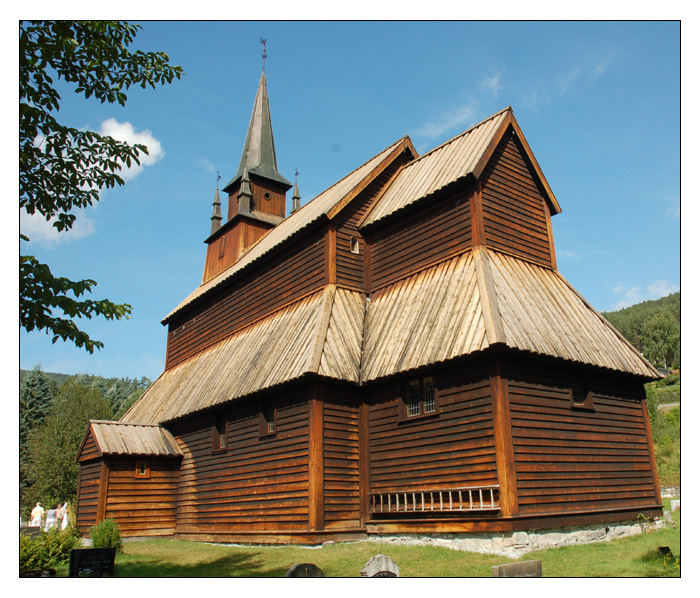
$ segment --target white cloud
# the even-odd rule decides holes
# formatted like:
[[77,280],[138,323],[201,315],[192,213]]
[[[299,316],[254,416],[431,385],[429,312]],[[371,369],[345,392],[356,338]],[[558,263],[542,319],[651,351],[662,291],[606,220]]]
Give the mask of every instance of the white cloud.
[[149,154],[140,154],[139,158],[141,163],[140,166],[134,163],[129,167],[124,167],[119,174],[126,181],[134,179],[146,166],[153,165],[164,157],[165,153],[159,140],[155,138],[150,130],[136,131],[133,125],[128,121],[121,123],[114,118],[110,118],[101,124],[99,132],[101,135],[110,136],[117,140],[126,142],[132,145],[137,144],[142,144],[147,146]]
[[596,78],[600,77],[607,69],[610,64],[612,60],[612,54],[607,56],[603,57],[593,69],[593,77]]
[[610,310],[616,310],[625,308],[637,303],[648,300],[656,299],[663,297],[680,290],[679,286],[665,280],[656,280],[649,284],[643,289],[639,286],[635,286],[628,288],[623,285],[619,284],[612,289],[615,294],[622,295],[622,298],[611,306]]
[[202,156],[199,160],[199,165],[201,166],[207,171],[211,173],[215,173],[216,171],[216,166],[210,161],[206,158]]
[[479,85],[481,90],[490,94],[494,97],[497,97],[502,87],[500,80],[500,73],[497,73],[491,77],[487,77],[482,80]]
[[52,246],[62,241],[71,241],[92,235],[96,232],[95,224],[95,220],[87,216],[83,210],[76,213],[76,218],[71,229],[60,233],[53,225],[54,219],[48,221],[41,215],[37,213],[31,215],[26,212],[24,208],[20,208],[20,231],[28,237],[30,241],[47,245]]
[[560,95],[565,93],[569,89],[572,84],[578,77],[580,73],[581,69],[577,66],[565,75],[559,79],[559,88]]
[[459,125],[463,125],[473,120],[477,112],[478,102],[472,100],[471,104],[460,106],[444,112],[437,119],[427,122],[422,125],[415,131],[415,135],[429,139],[438,137],[447,131]]
[[680,287],[677,285],[664,280],[657,280],[652,283],[646,287],[647,292],[652,296],[648,298],[656,298],[663,297],[676,292],[680,290]]

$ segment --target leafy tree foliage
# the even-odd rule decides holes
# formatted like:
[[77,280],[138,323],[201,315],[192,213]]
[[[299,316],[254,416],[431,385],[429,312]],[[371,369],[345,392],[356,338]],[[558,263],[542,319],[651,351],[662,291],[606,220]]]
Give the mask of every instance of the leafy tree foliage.
[[20,385],[20,403],[19,408],[20,428],[19,432],[20,480],[20,492],[26,491],[28,484],[27,476],[28,458],[28,440],[30,432],[42,424],[49,412],[53,396],[50,381],[37,365],[22,381]]
[[680,293],[675,293],[661,299],[643,302],[624,309],[612,312],[604,312],[603,315],[650,361],[657,367],[680,368]]
[[86,431],[89,419],[112,419],[112,410],[109,403],[101,394],[97,388],[87,386],[74,378],[65,383],[61,388],[44,423],[29,434],[29,480],[31,487],[23,498],[22,507],[26,510],[36,499],[47,505],[68,501],[75,503],[79,471],[79,467],[75,460],[78,449]]
[[[101,102],[125,104],[127,97],[125,92],[135,85],[144,88],[169,83],[183,74],[180,67],[170,65],[167,53],[128,50],[140,26],[116,21],[21,21],[20,26],[20,108],[19,112],[20,208],[31,214],[40,214],[60,232],[71,228],[75,220],[74,211],[99,201],[100,190],[125,184],[119,173],[122,167],[140,163],[138,158],[149,150],[143,144],[131,145],[88,130],[81,130],[59,123],[56,117],[61,99],[54,79],[62,80],[86,98],[94,97]],[[131,312],[130,304],[115,304],[108,300],[83,299],[98,283],[90,279],[75,281],[54,275],[48,265],[41,263],[32,255],[20,255],[20,325],[28,331],[43,330],[56,342],[60,338],[92,352],[104,344],[78,328],[73,319],[100,316],[110,319],[128,317]],[[26,235],[20,234],[21,241],[30,241]]]
[[85,375],[78,375],[77,380],[84,385],[96,388],[108,401],[114,413],[114,419],[118,419],[117,414],[126,412],[122,408],[129,400],[134,401],[141,396],[150,385],[151,381],[144,376],[140,379],[120,378],[104,378],[99,376]]

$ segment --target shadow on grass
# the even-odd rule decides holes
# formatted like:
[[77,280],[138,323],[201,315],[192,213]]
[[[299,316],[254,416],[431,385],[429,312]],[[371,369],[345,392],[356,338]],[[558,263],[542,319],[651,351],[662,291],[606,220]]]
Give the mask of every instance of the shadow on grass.
[[174,564],[165,558],[161,558],[139,555],[118,555],[114,577],[132,577],[136,578],[151,577],[267,577],[284,577],[287,569],[269,567],[265,565],[261,554],[256,552],[242,554],[232,554],[213,559],[202,563],[184,564]]

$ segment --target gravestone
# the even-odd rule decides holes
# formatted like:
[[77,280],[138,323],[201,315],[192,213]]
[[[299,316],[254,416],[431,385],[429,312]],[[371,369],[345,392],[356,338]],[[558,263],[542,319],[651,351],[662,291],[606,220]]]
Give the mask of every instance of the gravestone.
[[663,514],[663,520],[668,523],[673,523],[673,519],[670,511],[664,511]]
[[678,500],[671,500],[670,502],[671,512],[675,511],[680,509],[680,499],[676,499]]
[[311,563],[299,563],[294,565],[286,572],[286,577],[294,577],[299,578],[303,577],[308,578],[317,578],[324,577],[323,571],[317,566]]
[[491,567],[492,573],[492,577],[542,577],[542,565],[541,560],[531,560],[529,561],[525,561],[507,564],[497,565]]
[[368,560],[365,564],[361,572],[361,577],[399,577],[400,573],[398,565],[389,557],[381,554],[378,554]]
[[114,574],[114,564],[116,552],[116,548],[90,548],[88,549],[77,549],[71,550],[69,569],[69,577],[102,577]]

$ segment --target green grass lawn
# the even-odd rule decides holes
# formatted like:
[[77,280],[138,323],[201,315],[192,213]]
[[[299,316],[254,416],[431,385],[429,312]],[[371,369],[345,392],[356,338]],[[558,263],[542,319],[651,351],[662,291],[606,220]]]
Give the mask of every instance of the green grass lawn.
[[[123,553],[117,556],[115,570],[116,577],[283,577],[292,564],[310,562],[319,566],[327,577],[358,577],[365,562],[375,554],[387,554],[399,565],[401,577],[491,577],[490,566],[515,561],[499,556],[457,551],[433,546],[409,546],[372,542],[340,543],[314,549],[289,546],[222,546],[178,540],[146,540],[125,543]],[[680,510],[672,514],[678,526],[611,541],[551,549],[528,553],[518,560],[541,559],[544,577],[652,577],[680,575]],[[666,562],[658,552],[658,546],[669,546],[678,561]],[[67,566],[58,569],[58,575],[67,575]],[[669,509],[669,500],[664,500],[665,508]]]

